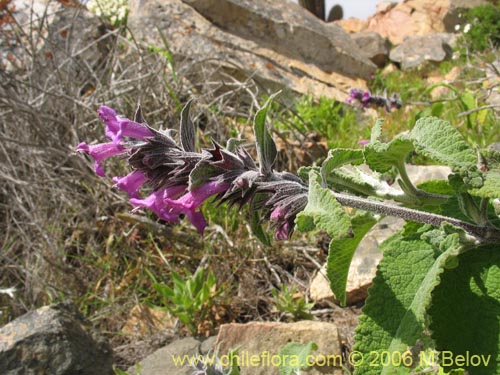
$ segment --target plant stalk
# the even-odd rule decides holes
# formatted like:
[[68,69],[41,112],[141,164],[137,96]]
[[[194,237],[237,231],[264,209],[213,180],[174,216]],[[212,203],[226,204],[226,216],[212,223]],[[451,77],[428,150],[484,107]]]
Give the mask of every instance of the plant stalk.
[[394,205],[383,202],[379,202],[346,194],[333,192],[334,196],[341,205],[361,209],[367,211],[373,212],[387,216],[393,216],[402,218],[408,221],[412,221],[431,225],[439,227],[442,223],[447,222],[463,229],[468,233],[476,237],[481,242],[500,242],[500,230],[491,227],[479,226],[453,218],[440,215]]

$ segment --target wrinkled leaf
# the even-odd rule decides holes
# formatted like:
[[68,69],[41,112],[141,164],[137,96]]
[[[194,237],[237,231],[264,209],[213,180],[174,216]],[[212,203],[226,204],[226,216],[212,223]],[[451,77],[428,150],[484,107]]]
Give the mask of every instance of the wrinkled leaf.
[[466,142],[462,135],[449,122],[433,117],[427,117],[418,120],[412,130],[408,135],[408,139],[410,139],[414,142],[417,153],[421,154],[435,161],[448,166],[456,170],[467,170],[475,167],[477,161],[477,157],[475,152]]
[[478,189],[473,189],[469,190],[469,194],[483,198],[500,198],[500,170],[493,170],[486,174],[484,181],[484,183],[482,187]]
[[[433,303],[429,310],[430,320],[430,328],[437,350],[445,350],[452,354],[455,358],[460,355],[478,355],[481,362],[475,366],[470,363],[462,365],[470,374],[485,375],[500,374],[500,331],[499,327],[500,307],[500,246],[496,244],[481,247],[460,255],[458,267],[446,270],[441,277],[441,284],[433,291]],[[448,361],[445,365],[445,370],[449,371],[452,367]]]
[[352,229],[355,237],[350,238],[345,238],[331,241],[329,247],[329,251],[327,263],[327,274],[333,293],[344,307],[346,303],[346,287],[349,269],[355,250],[365,235],[373,226],[377,221],[369,214],[357,216],[352,219]]
[[424,349],[433,349],[433,342],[427,334],[426,327],[428,319],[427,311],[432,303],[432,292],[439,283],[441,275],[450,263],[450,259],[455,258],[472,244],[464,242],[464,231],[446,224],[440,229],[427,232],[423,239],[420,233],[405,237],[398,233],[384,242],[381,246],[384,256],[378,267],[377,275],[371,287],[355,337],[355,349],[363,353],[365,359],[361,365],[356,368],[356,374],[377,374],[410,373],[410,370],[400,366],[395,369],[393,361],[386,366],[380,366],[380,360],[377,366],[370,366],[378,354],[385,351],[403,353],[418,342],[424,343]]
[[299,230],[304,232],[312,230],[316,227],[325,231],[334,239],[342,238],[350,234],[351,226],[349,217],[341,205],[337,201],[331,190],[321,187],[319,174],[311,170],[309,178],[309,185],[308,202],[304,210],[297,215],[295,222]]

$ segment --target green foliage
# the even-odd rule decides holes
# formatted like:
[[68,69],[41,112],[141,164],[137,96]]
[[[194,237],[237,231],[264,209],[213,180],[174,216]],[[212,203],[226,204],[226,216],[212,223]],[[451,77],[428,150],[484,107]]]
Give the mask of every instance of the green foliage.
[[[321,167],[320,175],[313,167],[310,171],[309,204],[296,219],[299,230],[323,229],[332,236],[326,271],[335,294],[344,304],[347,275],[355,248],[377,220],[371,214],[354,210],[347,214],[340,204],[385,215],[401,216],[410,222],[404,229],[381,244],[383,256],[364,308],[356,334],[354,349],[365,359],[354,369],[357,374],[410,374],[417,370],[426,371],[431,367],[440,373],[466,368],[473,373],[500,373],[500,332],[498,328],[498,310],[500,294],[497,287],[500,279],[498,248],[500,232],[490,214],[491,200],[499,197],[500,174],[494,153],[479,156],[479,160],[492,160],[490,170],[478,168],[478,153],[450,123],[434,117],[426,117],[418,120],[412,130],[387,142],[382,142],[382,125],[380,121],[373,128],[370,144],[362,150],[341,149],[331,150]],[[424,160],[431,160],[452,168],[448,181],[430,181],[416,188],[406,173],[405,164],[412,153]],[[358,182],[354,177],[342,187],[352,195],[333,193],[330,189],[338,186],[338,176],[348,163],[356,168],[363,160],[374,173]],[[399,172],[400,193],[382,192],[372,180],[380,178],[379,172],[387,172],[394,169]],[[453,357],[474,353],[491,359],[479,370],[466,362],[446,362],[451,350]],[[401,202],[402,207],[380,202],[376,199],[391,199]],[[450,309],[461,314],[454,324],[450,324]],[[475,311],[474,327],[468,327],[469,311]],[[432,364],[421,360],[435,354]],[[450,305],[447,295],[453,295],[454,301]],[[365,185],[368,180],[373,188],[371,192]],[[403,206],[417,207],[421,210],[407,209]],[[368,195],[370,199],[354,197]],[[484,340],[478,346],[477,340]]]
[[328,148],[352,146],[356,145],[359,140],[366,138],[367,130],[359,126],[356,117],[355,111],[351,108],[340,102],[324,97],[315,100],[312,96],[306,96],[298,101],[293,109],[292,114],[285,123],[283,120],[276,123],[276,127],[281,130],[293,129],[298,131],[303,134],[309,134],[314,132],[327,142]]
[[185,278],[174,271],[171,271],[172,287],[156,282],[153,285],[163,301],[163,307],[167,309],[171,314],[179,319],[190,331],[193,335],[197,335],[198,331],[198,326],[207,316],[211,308],[215,304],[215,300],[219,293],[216,289],[216,279],[212,270],[208,272],[203,269],[199,269],[194,275],[187,274]]
[[276,159],[277,151],[274,141],[266,125],[266,118],[268,109],[273,99],[279,93],[276,93],[268,99],[261,109],[258,110],[255,116],[254,123],[254,131],[259,162],[260,170],[263,175],[267,175],[272,171],[272,167]]
[[274,298],[274,304],[277,310],[291,315],[294,321],[305,319],[312,319],[312,315],[308,312],[314,305],[314,303],[307,303],[305,299],[301,296],[297,297],[297,290],[294,286],[288,287],[284,284],[279,292],[275,289],[271,291]]
[[[376,367],[367,365],[376,361],[376,357],[387,351],[391,353],[404,353],[408,347],[420,342],[425,343],[425,349],[433,348],[432,340],[426,331],[426,324],[428,320],[427,310],[432,303],[431,294],[438,283],[440,275],[448,266],[450,261],[469,248],[470,244],[461,242],[462,238],[460,231],[445,229],[404,235],[397,234],[380,246],[384,254],[368,298],[356,334],[357,344],[354,348],[367,356],[366,367],[360,366],[356,372],[363,374],[389,374],[402,365],[399,358],[384,365],[380,361]],[[370,340],[363,339],[363,337],[378,338]]]
[[451,167],[455,170],[466,170],[473,169],[477,162],[477,156],[473,149],[468,145],[462,135],[448,122],[433,117],[429,117],[418,120],[408,137],[415,144],[418,153],[431,159],[437,162]]
[[470,9],[466,14],[466,19],[471,28],[465,32],[464,30],[464,37],[472,49],[476,51],[482,51],[490,46],[490,42],[494,45],[498,46],[500,42],[500,9],[498,5],[485,4]]
[[301,369],[305,369],[311,365],[307,362],[307,358],[313,351],[319,349],[315,343],[311,342],[304,344],[294,342],[290,342],[280,349],[279,354],[282,359],[280,362],[279,370],[281,375],[299,375]]
[[497,244],[480,247],[461,255],[456,268],[446,270],[441,277],[440,283],[435,289],[432,296],[432,305],[428,311],[431,318],[430,330],[436,343],[436,349],[440,351],[448,351],[446,359],[442,354],[442,363],[447,371],[459,367],[451,361],[448,354],[452,353],[455,358],[460,355],[477,355],[480,362],[470,362],[462,366],[472,374],[500,374],[500,288],[500,246]]
[[371,215],[365,214],[356,216],[352,220],[353,237],[334,240],[330,241],[327,265],[327,275],[330,282],[331,288],[336,298],[340,301],[342,305],[346,305],[346,287],[349,268],[355,251],[360,242],[368,231],[372,228],[376,221]]
[[350,232],[350,219],[340,204],[338,203],[330,190],[322,187],[319,181],[319,175],[312,169],[309,178],[309,190],[308,203],[304,210],[297,215],[296,220],[296,224],[298,229],[304,232],[310,231],[317,227],[327,232],[332,238],[337,239],[347,236]]

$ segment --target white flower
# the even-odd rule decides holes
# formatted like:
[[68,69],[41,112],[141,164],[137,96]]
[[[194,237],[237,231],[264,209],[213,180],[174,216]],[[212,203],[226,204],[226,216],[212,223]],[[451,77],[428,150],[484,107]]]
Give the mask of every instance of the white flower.
[[128,11],[128,0],[90,0],[87,4],[88,9],[92,12],[98,16],[106,17],[111,23],[116,24],[125,21]]
[[466,33],[471,29],[471,24],[466,24],[464,27],[463,32]]
[[459,25],[461,24],[457,24],[457,26],[456,24],[454,28],[455,30],[456,31],[458,32],[459,31],[461,26]]

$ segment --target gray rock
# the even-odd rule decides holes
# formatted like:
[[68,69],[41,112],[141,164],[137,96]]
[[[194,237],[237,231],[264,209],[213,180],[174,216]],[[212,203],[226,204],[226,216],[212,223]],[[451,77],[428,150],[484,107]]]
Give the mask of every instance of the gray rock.
[[[158,350],[143,360],[136,366],[131,367],[126,371],[131,375],[193,375],[193,369],[189,367],[189,363],[188,361],[198,357],[200,353],[200,341],[197,340],[191,337],[187,337],[173,342],[166,346]],[[182,365],[181,362],[175,363],[174,358],[184,362]],[[137,373],[137,366],[141,370]]]
[[112,352],[108,344],[101,339],[96,339],[85,325],[83,317],[70,304],[60,304],[40,308],[24,315],[9,323],[0,329],[0,366],[3,375],[46,374],[55,375],[77,375],[113,374],[112,363],[113,363]]
[[[318,355],[318,366],[310,366],[305,373],[312,375],[328,374],[335,375],[344,374],[340,365],[342,352],[338,329],[336,325],[331,323],[312,321],[303,321],[294,323],[260,322],[252,322],[245,324],[224,324],[220,328],[216,343],[220,345],[220,354],[224,354],[235,348],[239,347],[238,353],[240,362],[241,375],[280,375],[277,364],[279,359],[277,355],[280,349],[289,342],[297,342],[305,344],[311,341],[317,344],[318,348],[312,355]],[[325,366],[325,356],[329,356],[330,366]],[[320,354],[324,358],[320,361]]]
[[[314,96],[324,96],[339,100],[344,100],[350,87],[367,86],[361,79],[353,79],[341,74],[326,72],[314,65],[306,63],[298,58],[292,58],[277,51],[271,42],[254,41],[249,34],[252,29],[249,24],[253,19],[241,19],[237,25],[243,29],[239,32],[247,38],[239,37],[237,31],[229,32],[215,26],[191,7],[180,0],[131,0],[128,25],[136,38],[145,44],[164,45],[158,30],[160,30],[169,44],[176,66],[182,68],[182,76],[191,82],[195,89],[215,90],[222,92],[235,88],[235,81],[240,82],[251,81],[270,93],[284,88],[286,93],[294,92],[304,94],[308,93]],[[261,33],[259,38],[252,36],[255,40],[278,31],[283,39],[291,31],[287,25],[276,22],[276,30],[270,29]],[[298,10],[291,12],[297,16],[304,17],[315,23],[321,23],[305,10],[297,6]],[[375,66],[362,55],[360,64],[366,67],[365,73],[373,70]],[[268,23],[270,27],[274,27],[269,19],[262,17],[261,25]],[[222,1],[215,5],[220,14],[225,3]],[[276,41],[278,37],[272,36],[270,41]]]
[[353,39],[364,54],[370,58],[370,60],[380,68],[382,68],[386,65],[389,60],[390,44],[387,38],[382,37],[379,33],[372,31],[367,30],[358,32],[351,35]]
[[430,35],[410,37],[406,38],[403,43],[391,50],[390,55],[390,60],[400,64],[403,70],[415,68],[427,62],[441,62],[447,59],[451,58],[453,51],[451,45],[454,39],[453,35],[444,33],[434,33]]
[[349,35],[336,25],[328,26],[297,5],[286,2],[279,2],[272,0],[183,0],[216,25],[233,34],[245,39],[249,39],[266,48],[271,49],[285,56],[318,66],[322,70],[326,72],[335,72],[354,77],[368,78],[375,68],[352,43]]

